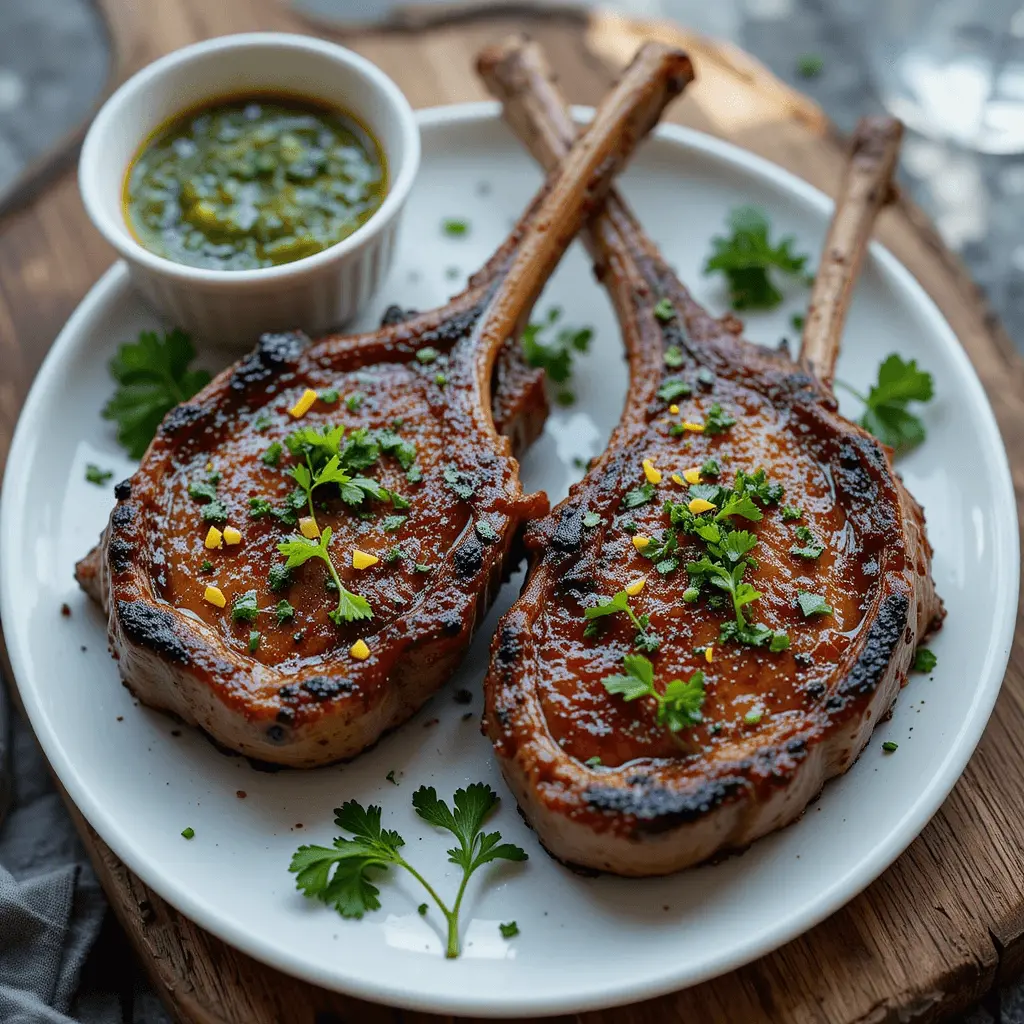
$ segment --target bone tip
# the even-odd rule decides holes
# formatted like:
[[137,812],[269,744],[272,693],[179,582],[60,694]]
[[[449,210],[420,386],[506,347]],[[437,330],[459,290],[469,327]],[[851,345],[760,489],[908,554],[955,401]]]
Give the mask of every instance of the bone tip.
[[525,32],[518,32],[508,36],[500,42],[491,44],[483,48],[478,54],[476,60],[476,66],[478,73],[483,74],[511,59],[518,57],[532,46],[537,46]]
[[860,119],[854,132],[852,149],[853,155],[881,158],[887,153],[898,151],[904,132],[903,123],[897,118],[889,116],[868,116]]
[[680,48],[656,41],[649,41],[641,47],[634,59],[634,63],[645,61],[653,65],[660,64],[664,69],[666,86],[671,96],[680,94],[695,77],[694,67],[688,54]]

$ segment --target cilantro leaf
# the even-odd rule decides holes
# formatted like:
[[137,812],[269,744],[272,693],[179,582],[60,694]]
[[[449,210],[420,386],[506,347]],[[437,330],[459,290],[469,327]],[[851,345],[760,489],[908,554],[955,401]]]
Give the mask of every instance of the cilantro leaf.
[[937,658],[933,652],[925,647],[917,647],[912,667],[912,670],[927,673],[933,671],[937,664]]
[[255,621],[259,613],[257,594],[255,590],[250,590],[236,597],[232,603],[231,612],[231,617],[234,622],[251,622]]
[[304,564],[311,559],[323,560],[339,595],[337,607],[328,613],[331,620],[335,625],[372,618],[373,614],[371,607],[365,598],[346,589],[342,583],[329,552],[329,545],[332,534],[331,527],[325,527],[319,539],[312,540],[298,534],[278,544],[278,551],[286,557],[285,569],[290,570]]
[[656,496],[656,488],[654,484],[647,482],[641,486],[627,491],[623,498],[622,504],[625,509],[632,509],[641,506],[650,502]]
[[121,345],[107,366],[118,387],[101,411],[102,417],[117,423],[117,439],[131,458],[140,459],[155,435],[165,415],[175,406],[189,399],[209,382],[210,376],[206,371],[190,369],[189,365],[196,355],[190,337],[181,330],[175,329],[160,336],[155,332],[141,332],[137,342]]
[[817,539],[809,528],[805,526],[797,526],[796,531],[796,536],[801,543],[792,545],[789,553],[805,560],[816,560],[825,550],[824,545]]
[[846,387],[866,405],[860,421],[861,425],[881,441],[898,452],[914,447],[926,439],[926,430],[921,418],[907,408],[911,402],[926,403],[934,397],[933,379],[930,373],[919,368],[915,360],[905,361],[896,353],[892,353],[880,364],[877,381],[870,389],[866,397]]
[[793,252],[794,239],[788,235],[773,245],[769,237],[770,225],[765,213],[756,206],[742,206],[732,210],[728,221],[730,235],[712,238],[712,253],[705,263],[703,274],[722,273],[726,278],[732,307],[737,310],[752,309],[770,309],[779,305],[783,296],[771,279],[772,270],[791,276],[802,275],[809,257]]
[[476,490],[476,483],[470,475],[461,471],[453,466],[447,466],[443,471],[443,479],[452,491],[462,500],[468,500],[473,496]]
[[797,603],[805,618],[817,615],[833,615],[834,610],[826,601],[824,596],[802,590],[798,592]]
[[657,393],[657,397],[662,400],[668,402],[672,402],[681,397],[687,397],[692,394],[692,386],[685,381],[679,378],[669,378],[662,384]]
[[86,481],[98,486],[105,486],[113,476],[113,472],[104,470],[94,464],[90,463],[86,465],[85,474]]
[[699,671],[694,673],[687,682],[676,678],[666,686],[664,693],[659,692],[654,684],[654,671],[652,663],[643,655],[628,654],[623,657],[624,673],[603,678],[601,682],[608,694],[620,696],[627,702],[646,697],[654,699],[657,706],[656,719],[658,724],[666,726],[672,734],[703,721],[700,712],[705,698],[703,673]]
[[529,365],[544,370],[549,380],[556,384],[564,384],[571,378],[575,354],[587,353],[594,335],[591,327],[561,327],[553,336],[549,335],[561,313],[557,310],[550,310],[544,322],[532,322],[522,331],[521,344],[524,356]]

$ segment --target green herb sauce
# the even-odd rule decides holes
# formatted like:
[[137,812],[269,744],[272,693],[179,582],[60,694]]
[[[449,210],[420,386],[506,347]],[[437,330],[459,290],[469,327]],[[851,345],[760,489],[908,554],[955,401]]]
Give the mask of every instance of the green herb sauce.
[[154,134],[143,146],[126,174],[123,197],[127,223],[141,244],[154,253],[178,263],[217,270],[246,270],[285,264],[325,250],[355,232],[380,206],[388,188],[385,158],[377,141],[351,116],[312,101],[270,96],[228,100],[182,114]]

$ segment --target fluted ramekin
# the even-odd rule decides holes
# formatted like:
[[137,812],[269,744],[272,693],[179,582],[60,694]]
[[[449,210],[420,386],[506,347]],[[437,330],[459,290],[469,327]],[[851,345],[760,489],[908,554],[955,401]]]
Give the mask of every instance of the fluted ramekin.
[[[99,231],[126,261],[137,290],[169,321],[194,333],[196,340],[247,349],[263,331],[300,328],[312,333],[343,325],[357,313],[381,283],[391,265],[400,218],[419,165],[420,143],[414,112],[396,84],[368,60],[340,46],[311,37],[274,33],[256,33],[222,37],[177,50],[148,66],[124,83],[104,104],[85,137],[79,164],[79,185],[86,210]],[[388,191],[379,209],[353,234],[320,253],[284,265],[250,270],[212,270],[179,264],[146,250],[131,233],[124,217],[122,193],[128,166],[148,136],[178,113],[224,97],[266,92],[305,96],[343,109],[362,121],[383,147],[388,167]]]

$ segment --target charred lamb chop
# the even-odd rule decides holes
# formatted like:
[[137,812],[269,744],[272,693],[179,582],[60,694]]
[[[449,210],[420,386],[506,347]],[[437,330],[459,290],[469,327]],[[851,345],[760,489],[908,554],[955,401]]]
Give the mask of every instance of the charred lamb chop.
[[107,609],[109,641],[124,681],[141,700],[198,725],[228,749],[269,762],[307,768],[354,756],[413,714],[457,667],[502,578],[524,522],[547,509],[544,495],[523,495],[509,440],[496,434],[490,392],[498,353],[525,321],[537,296],[568,244],[640,139],[693,75],[683,52],[653,44],[642,49],[591,127],[551,177],[514,235],[468,294],[444,309],[363,336],[335,338],[308,347],[298,334],[264,335],[255,351],[167,416],[136,474],[122,484],[98,556],[79,565],[79,578]]
[[[560,505],[526,531],[530,570],[522,594],[496,629],[486,684],[485,728],[520,807],[548,850],[567,862],[630,876],[665,874],[742,847],[795,819],[828,779],[850,767],[904,684],[918,641],[941,621],[921,509],[896,477],[888,448],[840,415],[830,387],[846,308],[875,214],[888,196],[901,131],[897,121],[875,120],[861,123],[815,285],[800,362],[744,341],[734,320],[711,318],[679,283],[615,192],[584,236],[618,312],[629,360],[630,384],[625,410],[606,451]],[[552,166],[571,144],[576,132],[536,46],[515,43],[483,53],[479,68],[518,134],[542,164]]]

